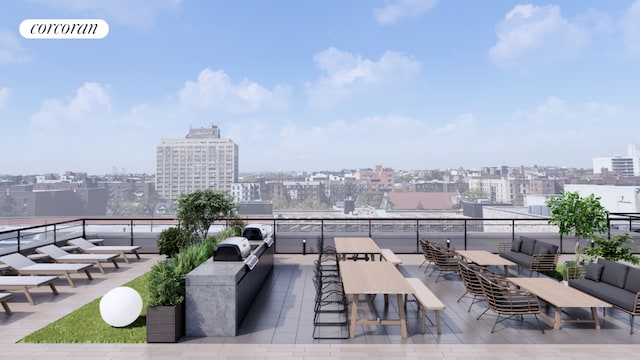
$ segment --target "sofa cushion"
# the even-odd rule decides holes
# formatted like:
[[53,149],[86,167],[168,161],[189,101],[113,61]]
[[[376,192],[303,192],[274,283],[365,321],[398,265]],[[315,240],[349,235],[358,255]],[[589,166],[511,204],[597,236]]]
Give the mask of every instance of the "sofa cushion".
[[504,258],[509,260],[517,264],[528,268],[530,266],[531,262],[531,256],[520,252],[504,251],[506,252],[500,252],[499,255]]
[[589,263],[586,269],[585,278],[586,279],[592,280],[598,282],[600,282],[602,271],[604,267],[602,264],[594,263]]
[[599,283],[588,279],[572,279],[574,280],[569,280],[568,285],[611,304],[615,305],[628,311],[633,312],[633,307],[635,299],[635,294],[615,286],[600,282]]
[[513,252],[520,252],[521,247],[522,243],[522,240],[520,239],[515,239],[514,241],[513,239],[511,250]]
[[521,252],[528,255],[532,255],[534,252],[535,245],[536,243],[536,239],[524,236],[521,236],[520,239],[522,242],[521,246],[520,251]]
[[601,276],[600,281],[620,288],[624,288],[628,270],[629,270],[629,266],[619,263],[614,262],[601,258],[598,259],[598,264],[602,264],[604,267]]
[[640,292],[640,269],[634,268],[630,268],[628,272],[626,280],[624,289],[633,293],[637,293]]

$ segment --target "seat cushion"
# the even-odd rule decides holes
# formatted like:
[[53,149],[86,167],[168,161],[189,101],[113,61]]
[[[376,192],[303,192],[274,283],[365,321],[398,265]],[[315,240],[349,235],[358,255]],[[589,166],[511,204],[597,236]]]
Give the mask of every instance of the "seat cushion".
[[585,275],[585,279],[594,280],[592,281],[600,282],[602,271],[604,267],[602,264],[594,263],[589,263],[586,269]]
[[633,293],[637,293],[640,292],[640,269],[634,268],[630,268],[628,272],[626,280],[624,289]]
[[633,312],[633,307],[635,299],[635,294],[615,286],[607,284],[603,282],[597,282],[586,279],[572,279],[574,280],[569,280],[568,285],[591,295],[611,304],[615,305],[628,311]]
[[534,252],[535,245],[536,243],[536,239],[524,236],[521,236],[520,238],[522,242],[520,249],[520,253],[521,252],[528,255],[532,255]]
[[625,282],[627,277],[627,273],[630,267],[626,265],[619,263],[613,262],[602,258],[598,259],[598,264],[604,265],[601,276],[600,281],[617,287],[622,289],[625,285]]
[[509,260],[517,264],[528,268],[530,266],[531,262],[531,256],[523,253],[521,252],[516,252],[506,251],[504,252],[500,252],[499,255],[504,258]]

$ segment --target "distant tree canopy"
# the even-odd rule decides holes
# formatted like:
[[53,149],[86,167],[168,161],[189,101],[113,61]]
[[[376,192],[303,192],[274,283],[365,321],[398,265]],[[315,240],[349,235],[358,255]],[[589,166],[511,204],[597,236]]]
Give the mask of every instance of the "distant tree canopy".
[[489,194],[486,193],[486,192],[479,189],[472,189],[463,193],[464,197],[469,199],[475,201],[479,199],[489,199]]
[[221,192],[210,189],[205,189],[186,194],[182,194],[176,201],[176,216],[180,223],[181,228],[188,234],[197,236],[202,239],[206,239],[209,228],[215,221],[229,218],[235,216],[235,205],[232,197],[228,196]]

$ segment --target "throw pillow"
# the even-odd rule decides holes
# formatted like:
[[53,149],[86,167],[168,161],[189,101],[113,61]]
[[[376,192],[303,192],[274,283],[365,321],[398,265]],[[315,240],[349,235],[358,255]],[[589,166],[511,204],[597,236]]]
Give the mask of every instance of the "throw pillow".
[[518,239],[513,241],[511,249],[512,252],[520,252],[521,244],[522,244],[522,240]]
[[536,239],[525,237],[521,237],[522,243],[520,250],[521,252],[526,254],[531,256],[534,252],[535,245],[536,243]]
[[598,259],[598,264],[602,264],[604,267],[602,271],[601,278],[601,282],[607,283],[620,288],[624,288],[626,280],[629,267],[625,265],[620,263],[614,262],[601,258]]
[[640,269],[634,268],[630,268],[627,277],[625,285],[625,290],[632,291],[630,292],[636,293],[640,292]]
[[601,264],[594,263],[590,263],[587,267],[585,275],[585,279],[594,280],[592,281],[600,282],[601,277],[604,266]]

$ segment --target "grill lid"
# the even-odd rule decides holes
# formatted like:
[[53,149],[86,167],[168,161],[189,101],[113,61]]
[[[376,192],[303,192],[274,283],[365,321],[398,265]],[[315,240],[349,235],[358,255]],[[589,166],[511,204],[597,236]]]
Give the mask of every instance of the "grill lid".
[[243,237],[229,237],[214,246],[214,260],[223,261],[240,261],[246,258],[250,254],[251,250],[250,244],[247,238]]

